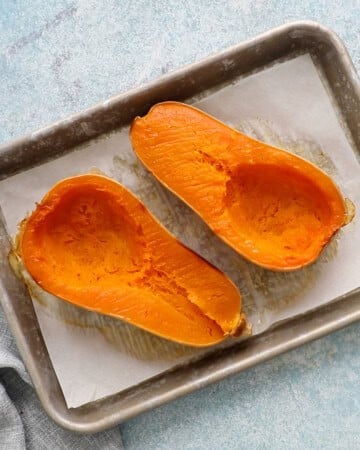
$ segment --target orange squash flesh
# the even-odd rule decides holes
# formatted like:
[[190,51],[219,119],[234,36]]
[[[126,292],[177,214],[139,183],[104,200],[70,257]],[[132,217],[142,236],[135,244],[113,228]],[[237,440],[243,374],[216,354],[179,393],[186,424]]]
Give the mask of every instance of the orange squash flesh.
[[346,221],[346,211],[344,199],[333,181],[321,170],[309,162],[290,153],[255,140],[231,128],[196,108],[176,102],[164,102],[154,106],[145,117],[134,119],[131,130],[131,139],[134,150],[139,158],[152,174],[169,189],[185,201],[193,210],[197,212],[216,234],[243,256],[254,263],[269,269],[284,271],[298,269],[314,261],[334,234]]
[[245,324],[244,316],[241,312],[241,297],[235,286],[225,275],[181,244],[160,225],[140,201],[121,185],[107,177],[89,174],[66,179],[55,185],[48,193],[30,216],[21,224],[19,252],[27,271],[43,289],[78,306],[121,319],[167,339],[194,346],[205,346],[217,343],[227,336],[239,332]]

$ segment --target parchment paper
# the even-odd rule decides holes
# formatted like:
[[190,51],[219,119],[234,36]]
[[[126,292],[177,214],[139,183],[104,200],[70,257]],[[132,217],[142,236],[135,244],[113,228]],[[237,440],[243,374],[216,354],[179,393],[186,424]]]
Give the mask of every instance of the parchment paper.
[[[127,128],[88,144],[63,157],[0,182],[0,203],[10,232],[15,236],[18,224],[55,182],[65,177],[87,172],[95,167],[128,186],[179,239],[224,271],[235,281],[242,293],[245,311],[253,325],[254,334],[261,332],[277,321],[302,313],[335,299],[359,286],[360,249],[360,222],[358,216],[337,235],[316,263],[302,270],[289,273],[276,273],[259,268],[243,259],[216,238],[196,215],[146,173],[131,150]],[[327,172],[337,183],[345,196],[350,198],[360,212],[360,167],[325,88],[309,55],[304,55],[242,79],[196,102],[197,106],[229,124],[259,139],[292,151],[310,160]],[[118,392],[157,374],[199,353],[158,338],[115,320],[81,310],[63,302],[32,285],[33,302],[42,332],[68,407],[75,407]]]

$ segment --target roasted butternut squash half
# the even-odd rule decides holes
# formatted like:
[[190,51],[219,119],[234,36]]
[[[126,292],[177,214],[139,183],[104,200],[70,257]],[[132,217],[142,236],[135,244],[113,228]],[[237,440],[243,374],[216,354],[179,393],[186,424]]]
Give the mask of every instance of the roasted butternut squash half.
[[344,199],[334,182],[321,170],[309,162],[291,153],[255,140],[233,129],[194,107],[175,102],[166,102],[154,105],[146,116],[135,118],[131,128],[131,139],[134,151],[146,167],[156,178],[197,212],[216,234],[239,253],[252,262],[268,269],[287,271],[301,268],[313,262],[334,234],[346,223],[347,217]]
[[208,346],[221,341],[229,335],[241,334],[246,322],[241,310],[241,297],[235,285],[221,272],[184,246],[165,230],[138,199],[120,184],[104,176],[89,174],[66,179],[56,184],[46,195],[29,217],[21,223],[17,250],[27,270],[39,286],[50,293],[82,308],[121,319],[157,335],[177,342],[194,346]]

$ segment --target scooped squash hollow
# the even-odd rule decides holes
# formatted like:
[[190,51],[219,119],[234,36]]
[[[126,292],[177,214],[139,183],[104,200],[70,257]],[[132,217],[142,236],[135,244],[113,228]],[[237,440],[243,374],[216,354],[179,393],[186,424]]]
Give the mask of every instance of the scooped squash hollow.
[[338,188],[328,175],[311,163],[291,153],[255,140],[233,129],[194,107],[176,102],[165,102],[154,105],[146,116],[135,118],[131,128],[131,140],[135,153],[152,174],[169,189],[196,211],[215,233],[239,253],[254,263],[269,269],[284,271],[302,268],[317,259],[322,249],[342,226],[346,224],[347,218],[345,202]]
[[55,185],[46,195],[30,216],[22,222],[19,238],[18,251],[27,270],[36,282],[46,291],[80,307],[121,319],[162,337],[181,343],[196,346],[207,346],[222,341],[226,336],[241,333],[246,321],[241,311],[241,297],[236,287],[225,275],[180,243],[166,230],[158,222],[138,199],[120,184],[104,176],[89,174],[66,179]]

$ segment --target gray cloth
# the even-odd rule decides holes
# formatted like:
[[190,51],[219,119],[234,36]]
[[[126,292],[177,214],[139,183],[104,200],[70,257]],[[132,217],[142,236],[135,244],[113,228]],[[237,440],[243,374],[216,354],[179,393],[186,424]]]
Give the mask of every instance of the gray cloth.
[[50,419],[43,410],[33,389],[28,375],[21,360],[3,313],[0,307],[0,449],[13,450],[28,449],[41,450],[72,449],[76,450],[87,449],[123,449],[119,427],[94,435],[80,435],[63,430]]

